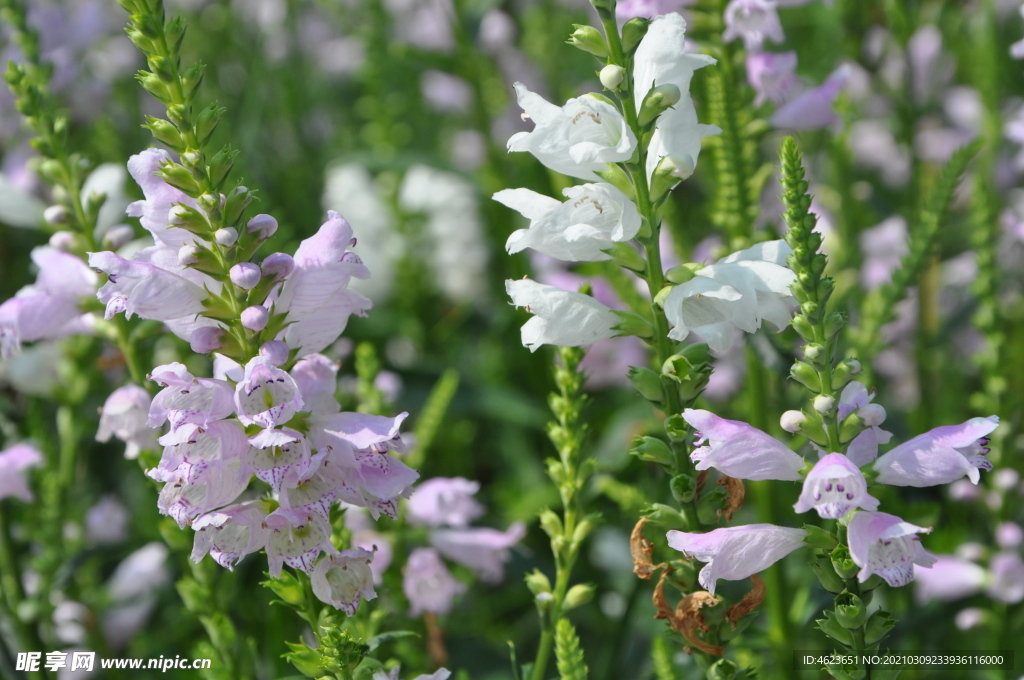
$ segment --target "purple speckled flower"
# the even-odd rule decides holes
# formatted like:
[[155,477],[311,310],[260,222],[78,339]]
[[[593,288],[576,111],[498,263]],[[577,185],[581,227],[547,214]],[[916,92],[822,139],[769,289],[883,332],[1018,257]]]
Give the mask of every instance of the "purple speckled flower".
[[917,534],[930,532],[931,528],[924,528],[905,522],[897,516],[884,513],[859,511],[853,515],[848,526],[848,543],[851,556],[855,564],[861,568],[857,578],[862,584],[873,574],[877,574],[893,587],[903,586],[913,580],[915,564],[925,567],[932,567],[937,558],[924,550]]
[[273,365],[267,357],[256,356],[246,364],[244,379],[235,387],[234,400],[239,420],[246,425],[256,424],[265,428],[273,428],[290,420],[304,405],[299,388],[292,376]]
[[129,384],[115,390],[107,399],[102,409],[96,440],[102,442],[108,441],[113,437],[126,443],[125,458],[136,459],[142,449],[156,449],[156,434],[148,423],[148,415],[151,403],[150,395],[145,389],[137,385]]
[[329,523],[321,514],[305,514],[280,508],[268,516],[264,522],[270,533],[266,548],[270,575],[275,578],[279,577],[284,563],[308,573],[313,571],[315,561],[322,551],[330,555],[340,555],[331,542],[331,528]]
[[310,448],[304,436],[300,433],[289,428],[282,429],[266,429],[248,440],[251,445],[245,456],[245,461],[257,477],[271,485],[275,491],[279,491],[286,475],[294,469],[303,478],[311,463]]
[[191,556],[192,561],[198,562],[208,553],[220,565],[230,570],[245,556],[264,548],[270,533],[264,523],[266,516],[259,501],[251,501],[246,503],[230,506],[201,516],[194,520],[191,526],[195,533],[194,546]]
[[987,436],[999,425],[999,419],[995,416],[974,418],[959,425],[938,427],[899,445],[880,457],[873,466],[878,475],[878,482],[891,485],[923,487],[950,483],[966,475],[976,485],[980,479],[979,469],[991,469],[993,464],[986,458],[988,440]]
[[466,591],[466,586],[454,578],[436,550],[429,548],[420,547],[412,551],[404,568],[403,590],[410,603],[409,617],[415,617],[427,612],[439,615],[444,615],[450,612],[453,599]]
[[374,599],[376,595],[373,585],[373,575],[370,566],[374,558],[374,553],[360,548],[343,550],[339,555],[330,555],[319,561],[314,568],[311,577],[313,592],[322,602],[329,604],[351,616],[355,614],[361,599],[366,600]]
[[880,501],[868,494],[866,481],[860,470],[844,454],[832,453],[821,458],[804,480],[803,490],[794,508],[795,512],[802,513],[814,508],[821,518],[838,519],[844,517],[851,509],[877,510]]
[[183,364],[176,362],[156,367],[149,377],[164,389],[154,397],[149,409],[148,423],[151,428],[158,428],[166,421],[170,422],[171,428],[175,429],[185,423],[193,423],[204,427],[211,422],[225,418],[232,414],[234,410],[231,387],[226,381],[207,378],[195,378]]

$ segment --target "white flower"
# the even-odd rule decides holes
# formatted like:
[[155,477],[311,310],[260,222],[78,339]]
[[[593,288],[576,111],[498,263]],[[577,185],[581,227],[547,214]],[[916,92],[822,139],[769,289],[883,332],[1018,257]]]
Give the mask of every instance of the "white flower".
[[604,251],[615,243],[628,241],[635,237],[641,226],[641,219],[637,208],[624,193],[608,183],[593,183],[566,188],[563,193],[569,199],[563,203],[525,188],[503,190],[493,195],[495,200],[519,212],[531,221],[529,228],[516,231],[507,239],[506,248],[511,253],[516,253],[528,248],[565,261],[598,261],[611,259]]
[[562,107],[555,106],[517,82],[515,86],[519,104],[527,116],[537,125],[532,132],[520,132],[509,138],[508,151],[528,151],[548,168],[567,175],[590,181],[599,180],[595,172],[605,170],[607,164],[628,160],[633,154],[637,141],[622,115],[616,108],[601,97],[591,94],[571,99]]
[[406,173],[398,193],[398,202],[402,209],[412,212],[421,212],[426,215],[425,234],[428,253],[425,259],[430,263],[438,287],[447,297],[461,302],[481,299],[487,292],[479,283],[487,274],[488,248],[483,236],[476,188],[462,176],[423,165],[413,165]]
[[672,290],[665,299],[664,309],[669,322],[673,327],[669,334],[672,339],[682,341],[693,331],[699,333],[714,351],[725,351],[731,346],[733,339],[733,326],[751,334],[760,328],[762,320],[767,320],[779,329],[789,325],[792,313],[783,301],[791,296],[789,288],[795,279],[794,273],[783,265],[791,250],[783,241],[771,241],[729,255],[713,265],[700,269],[696,277]]
[[695,169],[703,137],[717,134],[722,130],[714,125],[699,124],[693,102],[689,95],[690,82],[695,70],[717,62],[709,55],[685,53],[685,20],[678,13],[670,13],[654,19],[634,56],[634,87],[636,106],[639,111],[645,97],[653,86],[674,85],[679,88],[681,97],[678,103],[660,115],[648,149],[646,168],[649,179],[663,156],[680,169],[688,169],[676,176],[684,180]]
[[545,344],[564,346],[582,346],[616,336],[614,328],[621,320],[611,310],[588,295],[563,290],[553,286],[544,285],[528,279],[506,281],[506,290],[514,305],[524,307],[534,315],[522,328],[522,343],[533,351]]

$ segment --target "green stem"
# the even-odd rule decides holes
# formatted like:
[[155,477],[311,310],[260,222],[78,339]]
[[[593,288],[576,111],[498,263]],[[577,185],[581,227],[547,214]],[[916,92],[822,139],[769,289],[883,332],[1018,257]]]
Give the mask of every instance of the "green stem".
[[[23,620],[19,612],[25,599],[25,594],[21,581],[21,570],[10,534],[6,504],[0,502],[0,585],[3,591],[0,595],[0,612],[6,617],[20,639],[21,649],[28,651],[43,651],[45,646],[35,626]],[[30,673],[28,677],[44,679],[50,677],[44,668],[39,671]]]

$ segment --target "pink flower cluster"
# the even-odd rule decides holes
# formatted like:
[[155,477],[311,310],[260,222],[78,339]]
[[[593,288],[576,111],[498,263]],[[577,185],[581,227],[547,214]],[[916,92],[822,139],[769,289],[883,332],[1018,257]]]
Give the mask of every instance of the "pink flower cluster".
[[[854,381],[845,388],[837,405],[825,404],[828,410],[836,408],[839,421],[857,417],[863,429],[850,443],[845,454],[819,450],[819,460],[811,467],[786,444],[745,423],[723,419],[705,410],[686,409],[682,417],[697,430],[697,447],[691,456],[698,471],[713,468],[738,479],[802,481],[804,487],[793,509],[799,514],[814,509],[822,519],[848,519],[847,536],[851,558],[859,568],[860,583],[877,574],[892,586],[904,586],[914,578],[914,564],[930,568],[937,559],[922,548],[918,534],[932,531],[909,523],[893,515],[878,512],[879,501],[868,493],[868,482],[860,467],[871,466],[875,483],[920,487],[952,483],[966,476],[977,485],[981,469],[991,469],[986,438],[998,425],[998,417],[974,418],[960,425],[939,427],[899,445],[878,457],[879,444],[889,443],[892,434],[880,429],[886,413],[862,384]],[[764,524],[716,529],[705,534],[669,531],[669,545],[709,564],[700,573],[699,582],[713,594],[717,578],[732,580],[749,577],[803,546],[804,530]],[[800,431],[800,413],[788,412],[783,420],[783,427],[794,432]]]

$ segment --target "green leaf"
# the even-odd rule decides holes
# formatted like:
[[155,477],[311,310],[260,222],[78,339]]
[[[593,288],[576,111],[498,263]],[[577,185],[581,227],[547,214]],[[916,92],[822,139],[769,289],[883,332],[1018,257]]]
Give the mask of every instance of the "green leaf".
[[412,637],[420,637],[418,632],[407,630],[399,630],[397,631],[392,631],[380,634],[373,637],[367,641],[368,651],[372,652],[382,645],[397,639]]

